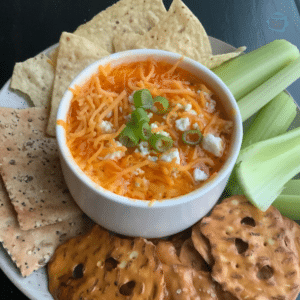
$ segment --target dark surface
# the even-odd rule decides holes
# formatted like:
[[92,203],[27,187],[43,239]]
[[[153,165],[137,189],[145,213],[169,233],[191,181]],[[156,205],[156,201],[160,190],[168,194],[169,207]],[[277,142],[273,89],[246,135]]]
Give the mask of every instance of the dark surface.
[[[58,42],[60,35],[62,31],[72,32],[81,24],[89,20],[97,13],[117,1],[69,0],[12,0],[0,2],[0,87],[11,77],[14,64],[34,56],[41,51]],[[246,45],[248,52],[275,39],[285,38],[300,48],[300,20],[298,8],[300,8],[300,0],[265,0],[212,0],[208,1],[186,0],[186,4],[201,21],[209,35],[231,44],[236,47]],[[8,280],[1,270],[1,281],[0,298],[3,300],[16,298],[19,299],[28,299]],[[300,84],[299,80],[288,89],[298,103],[300,103]],[[286,27],[282,28],[274,25],[274,16],[286,17]],[[171,0],[163,1],[168,8]]]

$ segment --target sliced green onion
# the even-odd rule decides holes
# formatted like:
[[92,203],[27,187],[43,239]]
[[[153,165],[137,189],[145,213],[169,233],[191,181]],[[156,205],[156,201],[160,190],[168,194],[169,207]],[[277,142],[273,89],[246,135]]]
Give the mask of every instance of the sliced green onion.
[[161,96],[158,96],[154,98],[153,103],[153,108],[152,110],[156,113],[161,114],[165,114],[168,110],[169,105],[169,101],[165,98]]
[[150,123],[144,122],[140,123],[139,122],[137,129],[135,129],[136,131],[137,136],[142,140],[145,141],[149,140],[150,137],[152,133],[151,132],[151,128],[149,124]]
[[139,123],[144,122],[149,122],[150,120],[147,113],[143,108],[139,107],[134,110],[131,115],[131,122],[137,126],[138,126]]
[[169,137],[159,134],[152,134],[149,140],[150,145],[157,151],[162,152],[164,152],[170,149],[173,145],[173,140]]
[[133,147],[137,145],[139,141],[139,138],[135,133],[136,130],[132,125],[128,124],[126,126],[120,134],[119,136],[119,140],[124,146],[129,147]]
[[182,138],[183,142],[189,145],[196,145],[200,143],[203,137],[202,133],[198,130],[187,130],[182,134]]
[[145,89],[141,89],[136,91],[133,96],[134,104],[137,107],[141,107],[145,109],[151,109],[153,105],[153,101],[152,96],[149,90]]

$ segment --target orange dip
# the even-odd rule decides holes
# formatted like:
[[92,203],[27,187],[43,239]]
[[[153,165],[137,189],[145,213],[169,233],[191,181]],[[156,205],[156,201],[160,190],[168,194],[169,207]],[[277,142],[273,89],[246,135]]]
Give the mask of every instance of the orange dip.
[[[85,173],[95,182],[104,188],[114,193],[134,199],[151,200],[169,199],[186,194],[200,187],[216,175],[226,160],[229,152],[233,123],[225,112],[220,101],[209,86],[205,85],[201,80],[178,66],[180,59],[176,65],[150,60],[119,65],[113,69],[110,65],[99,67],[98,73],[82,86],[77,86],[72,90],[73,97],[67,120],[66,131],[67,143],[75,161]],[[146,142],[141,142],[135,147],[127,148],[118,142],[118,136],[129,120],[131,112],[135,109],[132,98],[133,92],[145,88],[149,90],[153,98],[158,95],[166,98],[169,102],[169,110],[165,115],[159,115],[147,109],[152,132],[159,132],[172,138],[174,147],[166,153],[157,152]],[[200,129],[204,139],[197,145],[187,145],[181,140],[184,130]]]

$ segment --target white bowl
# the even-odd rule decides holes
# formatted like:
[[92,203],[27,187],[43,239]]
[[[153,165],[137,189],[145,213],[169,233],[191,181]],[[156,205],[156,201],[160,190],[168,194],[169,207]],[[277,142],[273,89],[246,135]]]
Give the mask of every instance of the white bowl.
[[[136,200],[121,196],[104,189],[89,178],[79,167],[75,162],[66,144],[66,139],[64,127],[57,124],[56,131],[58,144],[60,152],[62,168],[65,180],[72,195],[79,207],[94,221],[110,231],[129,236],[141,236],[146,238],[163,237],[179,232],[191,226],[208,213],[216,203],[221,195],[235,163],[239,152],[242,140],[242,122],[240,112],[233,96],[222,80],[211,71],[199,63],[189,58],[185,58],[180,64],[180,67],[201,78],[204,83],[208,83],[221,100],[227,112],[233,116],[234,126],[233,139],[229,157],[216,177],[200,188],[186,195],[163,201],[156,201],[150,206],[148,201]],[[127,51],[110,55],[90,65],[75,78],[70,87],[83,84],[98,70],[98,66],[110,63],[113,67],[119,64],[145,60],[150,57],[172,63],[176,62],[182,55],[160,50],[141,49]],[[65,121],[71,103],[72,93],[68,90],[63,96],[58,110],[57,119]]]

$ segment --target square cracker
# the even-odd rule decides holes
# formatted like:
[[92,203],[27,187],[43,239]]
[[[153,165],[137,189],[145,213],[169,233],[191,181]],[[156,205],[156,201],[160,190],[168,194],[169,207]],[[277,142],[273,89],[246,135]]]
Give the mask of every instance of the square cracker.
[[60,38],[56,64],[55,77],[54,81],[50,115],[47,128],[47,133],[52,136],[55,136],[56,118],[57,113],[60,102],[65,92],[70,84],[78,74],[90,64],[109,54],[106,50],[102,49],[83,37],[77,36],[71,33],[63,32]]
[[18,215],[18,219],[21,229],[26,230],[36,228],[45,225],[53,224],[80,215],[81,211],[75,203],[70,194],[64,181],[63,175],[61,170],[56,139],[47,137],[45,133],[45,129],[47,122],[47,110],[44,108],[33,108],[23,109],[0,108],[0,150],[1,154],[0,161],[0,171],[10,198]]
[[142,34],[148,31],[166,14],[166,10],[162,0],[121,0],[98,14],[90,21],[78,27],[74,34],[81,36],[91,41],[97,45],[111,53],[114,52],[112,41],[114,36],[128,32],[134,32],[140,34]]
[[2,180],[0,180],[0,240],[3,244],[4,247],[20,271],[22,276],[26,277],[34,271],[39,269],[45,265],[49,260],[58,246],[70,238],[86,232],[93,223],[83,214],[60,223],[55,224],[36,229],[24,231],[20,229],[17,219],[17,217],[4,186]]
[[38,54],[38,55],[23,62],[17,63],[15,64],[12,76],[10,87],[14,89],[18,90],[28,95],[35,106],[39,106],[46,107],[50,106],[50,101],[52,94],[52,90],[54,78],[54,68],[51,60],[43,53]]

